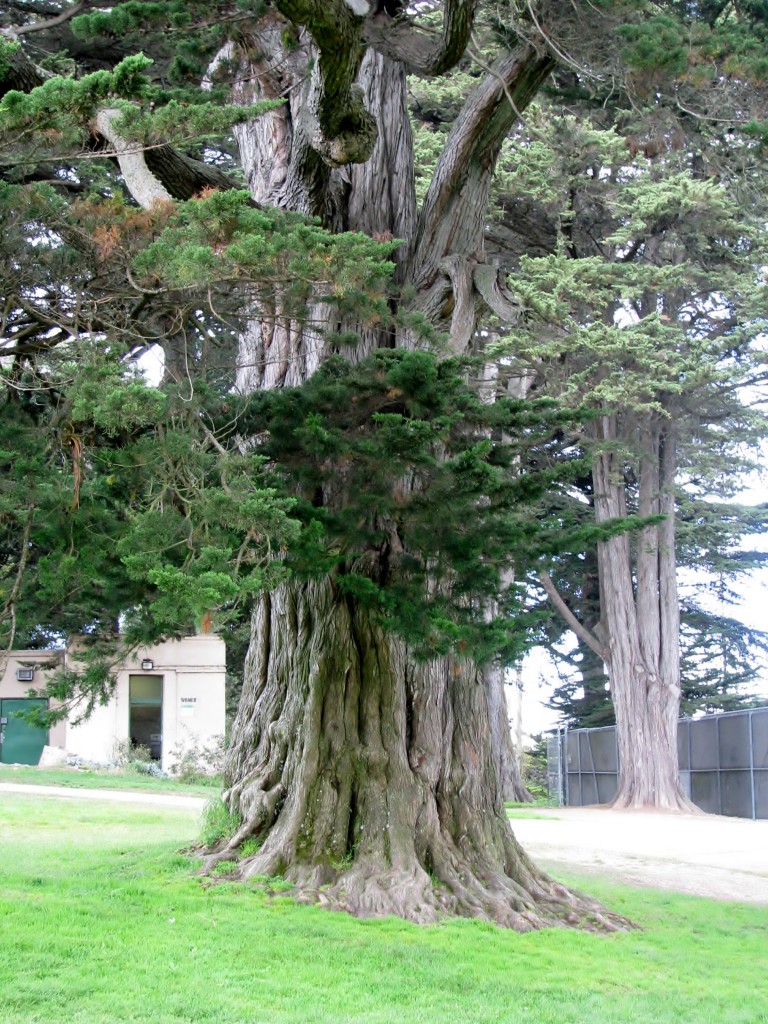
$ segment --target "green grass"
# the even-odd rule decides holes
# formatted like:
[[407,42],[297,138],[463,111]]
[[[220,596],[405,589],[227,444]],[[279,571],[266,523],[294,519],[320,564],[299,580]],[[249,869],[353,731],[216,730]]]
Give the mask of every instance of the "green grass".
[[534,810],[526,809],[523,807],[514,806],[514,807],[507,806],[506,813],[508,819],[529,819],[555,821],[560,820],[557,816],[546,814],[538,813]]
[[768,1020],[768,908],[725,903],[581,880],[581,884],[642,925],[644,931],[604,937],[556,929],[522,936],[470,920],[421,929],[396,919],[364,922],[315,908],[295,906],[275,885],[202,884],[179,849],[196,835],[197,818],[186,810],[104,805],[19,794],[0,794],[0,1023],[5,1024],[354,1024],[709,1024],[765,1024]]
[[121,789],[141,791],[171,792],[183,794],[210,796],[221,788],[221,780],[217,777],[194,783],[186,783],[173,778],[158,778],[121,770],[83,770],[72,768],[51,769],[32,767],[17,767],[0,765],[0,782],[9,782],[25,784],[54,785],[69,787]]

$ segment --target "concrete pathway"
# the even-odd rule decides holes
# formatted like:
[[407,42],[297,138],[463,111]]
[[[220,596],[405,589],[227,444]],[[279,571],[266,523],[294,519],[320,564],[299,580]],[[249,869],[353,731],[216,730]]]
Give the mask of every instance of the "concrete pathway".
[[512,819],[510,823],[517,838],[534,860],[556,873],[558,868],[590,873],[615,881],[723,899],[768,904],[768,821],[706,815],[683,815],[646,812],[625,812],[596,808],[532,809],[541,819]]
[[168,793],[135,791],[100,788],[81,788],[61,786],[2,782],[0,786],[0,796],[4,792],[29,795],[50,796],[67,799],[104,800],[114,803],[126,803],[183,808],[198,812],[202,810],[208,798],[191,795]]

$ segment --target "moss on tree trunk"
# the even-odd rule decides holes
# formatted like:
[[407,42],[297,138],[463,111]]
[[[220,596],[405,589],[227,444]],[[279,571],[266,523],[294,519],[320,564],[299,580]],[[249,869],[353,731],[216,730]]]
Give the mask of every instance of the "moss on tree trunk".
[[[558,923],[610,930],[626,923],[587,897],[567,890],[535,867],[517,843],[505,815],[491,741],[487,694],[481,672],[470,662],[442,659],[425,664],[414,663],[402,643],[385,632],[327,578],[313,583],[288,583],[262,600],[255,614],[244,687],[225,771],[226,801],[243,822],[237,832],[208,856],[209,869],[221,860],[237,860],[240,876],[281,875],[293,883],[297,899],[368,917],[393,914],[427,924],[451,914],[490,920],[523,931]],[[242,844],[252,838],[260,844],[256,853],[240,858]]]

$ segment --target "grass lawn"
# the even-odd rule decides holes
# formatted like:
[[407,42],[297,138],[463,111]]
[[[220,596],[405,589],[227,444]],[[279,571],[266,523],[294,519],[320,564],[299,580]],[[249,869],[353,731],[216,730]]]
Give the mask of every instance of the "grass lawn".
[[55,768],[20,767],[0,765],[0,783],[7,782],[43,785],[57,785],[69,787],[122,789],[141,791],[171,792],[181,794],[210,796],[219,791],[222,783],[218,777],[194,783],[186,783],[173,778],[159,778],[121,770],[85,770],[65,767]]
[[422,929],[394,919],[364,922],[313,908],[294,906],[277,885],[202,885],[179,848],[196,836],[196,817],[186,810],[123,806],[0,793],[0,1021],[5,1024],[399,1024],[672,1024],[755,1024],[768,1021],[768,908],[714,902],[692,897],[582,882],[615,908],[641,924],[644,931],[603,937],[555,929],[522,936],[469,920]]
[[554,821],[559,820],[556,816],[540,813],[535,810],[527,809],[523,807],[507,807],[506,814],[509,819],[524,819],[547,820]]

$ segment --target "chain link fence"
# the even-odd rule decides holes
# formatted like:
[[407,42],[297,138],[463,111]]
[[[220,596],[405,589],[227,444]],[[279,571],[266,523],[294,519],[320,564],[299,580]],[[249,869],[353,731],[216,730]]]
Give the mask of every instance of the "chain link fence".
[[[729,816],[768,819],[768,707],[751,710],[710,715],[697,719],[681,719],[678,724],[678,749],[681,783],[689,798],[704,811]],[[551,800],[569,806],[582,806],[611,802],[618,789],[619,757],[615,726],[594,729],[562,730],[547,740],[548,789]]]

